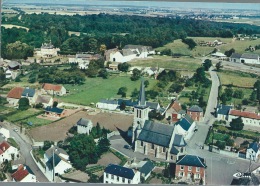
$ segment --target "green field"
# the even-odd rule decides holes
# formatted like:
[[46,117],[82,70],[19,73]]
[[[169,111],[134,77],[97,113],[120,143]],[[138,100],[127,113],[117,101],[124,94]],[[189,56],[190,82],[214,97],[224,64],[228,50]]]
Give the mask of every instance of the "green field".
[[220,81],[222,85],[226,85],[233,84],[234,86],[245,87],[252,88],[257,79],[258,78],[253,77],[249,74],[243,73],[240,72],[240,73],[229,71],[222,71],[217,73],[220,79]]
[[[127,87],[127,92],[126,97],[130,97],[132,92],[136,87],[138,91],[139,89],[141,80],[136,81],[132,81],[130,80],[130,76],[122,76],[117,75],[113,76],[110,76],[109,79],[103,79],[98,77],[96,78],[86,78],[85,84],[81,85],[64,85],[66,89],[70,91],[70,92],[67,96],[59,97],[59,99],[65,102],[73,103],[77,104],[86,105],[100,101],[100,99],[106,99],[118,97],[117,93],[119,88],[122,87]],[[146,90],[153,88],[157,81],[153,79],[148,79],[150,84]]]
[[186,70],[195,71],[201,64],[201,60],[189,57],[171,58],[173,57],[167,56],[160,56],[156,55],[151,58],[141,59],[136,59],[130,62],[131,66],[151,67],[156,67],[169,69],[178,70]]

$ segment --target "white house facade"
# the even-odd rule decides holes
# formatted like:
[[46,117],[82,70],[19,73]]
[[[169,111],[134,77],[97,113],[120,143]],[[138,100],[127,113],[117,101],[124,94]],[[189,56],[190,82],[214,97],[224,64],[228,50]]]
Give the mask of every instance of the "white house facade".
[[259,147],[260,149],[259,143],[255,142],[252,143],[248,145],[250,146],[247,148],[246,155],[246,159],[250,159],[254,161],[255,161],[259,160],[260,154],[260,152]]
[[196,126],[196,122],[193,120],[192,120],[190,116],[186,114],[186,115],[177,122],[175,123],[175,127],[174,129],[175,133],[176,133],[183,136],[185,141],[187,141],[193,136]]
[[229,112],[228,121],[230,122],[234,119],[239,118],[237,117],[241,117],[242,121],[243,121],[244,125],[255,126],[260,126],[260,114],[258,113],[249,112],[245,111],[235,110],[231,109]]
[[0,145],[0,164],[1,164],[6,160],[10,161],[12,160],[16,160],[18,157],[19,152],[18,149],[10,145],[5,141],[3,141]]
[[132,169],[113,164],[109,164],[105,169],[104,171],[103,178],[103,183],[108,184],[139,184],[140,182],[140,172]]
[[243,54],[242,54],[240,59],[241,63],[252,64],[260,64],[259,57],[257,54],[245,53]]
[[81,118],[77,123],[77,132],[80,134],[87,134],[89,135],[92,129],[93,125],[92,121],[84,118]]
[[101,109],[110,110],[116,110],[118,106],[118,102],[115,100],[111,100],[104,99],[100,100],[97,104],[96,102],[96,107]]

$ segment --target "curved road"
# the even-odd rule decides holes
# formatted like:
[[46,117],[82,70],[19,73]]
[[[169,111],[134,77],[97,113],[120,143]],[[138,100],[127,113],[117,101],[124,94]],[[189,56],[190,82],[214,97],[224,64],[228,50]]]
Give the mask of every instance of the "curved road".
[[23,163],[29,166],[35,175],[37,180],[40,182],[49,182],[48,180],[42,172],[41,172],[31,156],[30,152],[32,148],[31,149],[31,145],[24,134],[20,134],[20,129],[19,132],[14,132],[13,129],[18,127],[12,124],[10,124],[6,122],[3,123],[1,123],[2,126],[10,131],[10,136],[14,137],[15,141],[17,142],[20,147],[20,153],[22,156]]

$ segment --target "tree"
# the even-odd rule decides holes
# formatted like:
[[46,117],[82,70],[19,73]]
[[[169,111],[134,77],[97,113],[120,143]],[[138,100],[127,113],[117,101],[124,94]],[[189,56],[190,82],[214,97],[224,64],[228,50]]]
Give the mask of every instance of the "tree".
[[96,52],[97,50],[97,40],[94,38],[90,38],[88,41],[89,51],[92,52]]
[[222,62],[220,61],[214,66],[216,67],[216,71],[218,71],[219,72],[222,67],[223,69]]
[[108,79],[109,74],[106,69],[101,69],[99,72],[99,76],[103,78],[104,79]]
[[52,141],[44,141],[44,146],[43,144],[42,150],[46,151],[47,150],[53,145],[54,145],[54,142]]
[[235,90],[233,94],[233,96],[234,98],[243,99],[244,95],[243,91],[241,90]]
[[123,101],[122,101],[119,107],[121,111],[122,110],[125,110],[126,106],[126,103]]
[[188,45],[190,50],[193,50],[197,45],[195,41],[193,39],[189,38],[184,38],[186,39],[182,39],[182,42]]
[[117,95],[121,95],[122,97],[126,97],[127,89],[127,87],[120,87],[117,93]]
[[83,171],[86,169],[86,165],[90,164],[97,163],[98,159],[99,159],[99,155],[94,138],[90,135],[80,134],[76,134],[78,135],[73,135],[75,136],[71,138],[68,149],[68,153],[70,158],[70,160],[75,168],[80,170]]
[[170,88],[167,90],[170,92],[174,92],[178,93],[182,91],[184,87],[183,85],[178,83],[173,83],[175,84],[172,84]]
[[256,92],[256,98],[260,104],[260,80],[257,80],[254,85],[254,89]]
[[107,48],[105,44],[101,44],[99,50],[102,55],[104,55],[105,52]]
[[149,81],[147,80],[144,81],[145,88],[147,88],[149,84]]
[[127,72],[131,65],[129,63],[125,62],[126,63],[122,63],[118,64],[118,70],[123,72]]
[[17,42],[7,44],[5,52],[3,54],[5,58],[10,59],[26,59],[33,56],[33,47],[32,47],[25,43],[19,42],[21,41],[15,41]]
[[6,75],[4,69],[2,68],[0,68],[0,82],[3,83],[4,83],[6,79]]
[[243,121],[241,117],[237,117],[239,118],[232,119],[231,123],[230,121],[230,126],[232,130],[242,130],[244,126],[244,125]]
[[138,70],[136,67],[134,70],[133,68],[133,73],[131,77],[131,80],[134,81],[138,80],[141,76],[141,70]]
[[234,52],[235,54],[235,49],[233,48],[231,49],[227,51],[226,50],[224,54],[228,57],[230,57]]
[[59,102],[55,101],[53,103],[53,107],[52,105],[53,108],[57,107],[58,103]]
[[105,137],[103,137],[99,139],[97,147],[99,155],[100,156],[109,150],[110,145],[110,141]]
[[206,59],[203,64],[203,66],[206,72],[207,71],[209,70],[209,69],[212,65],[212,61],[210,59]]
[[24,97],[22,98],[18,101],[18,106],[19,104],[18,109],[21,110],[26,110],[30,108],[29,99]]

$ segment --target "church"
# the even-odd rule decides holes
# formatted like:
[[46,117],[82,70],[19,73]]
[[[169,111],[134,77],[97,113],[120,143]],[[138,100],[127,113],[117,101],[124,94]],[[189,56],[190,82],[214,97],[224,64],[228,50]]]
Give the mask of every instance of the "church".
[[182,135],[178,134],[174,131],[175,126],[160,123],[155,121],[149,120],[148,114],[149,112],[149,106],[147,106],[146,101],[145,94],[144,81],[142,80],[139,93],[138,104],[134,106],[134,118],[132,130],[132,142],[135,152],[139,152],[144,154],[148,156],[152,156],[156,158],[163,159],[167,161],[176,161],[179,155],[185,154],[186,150],[186,143]]

